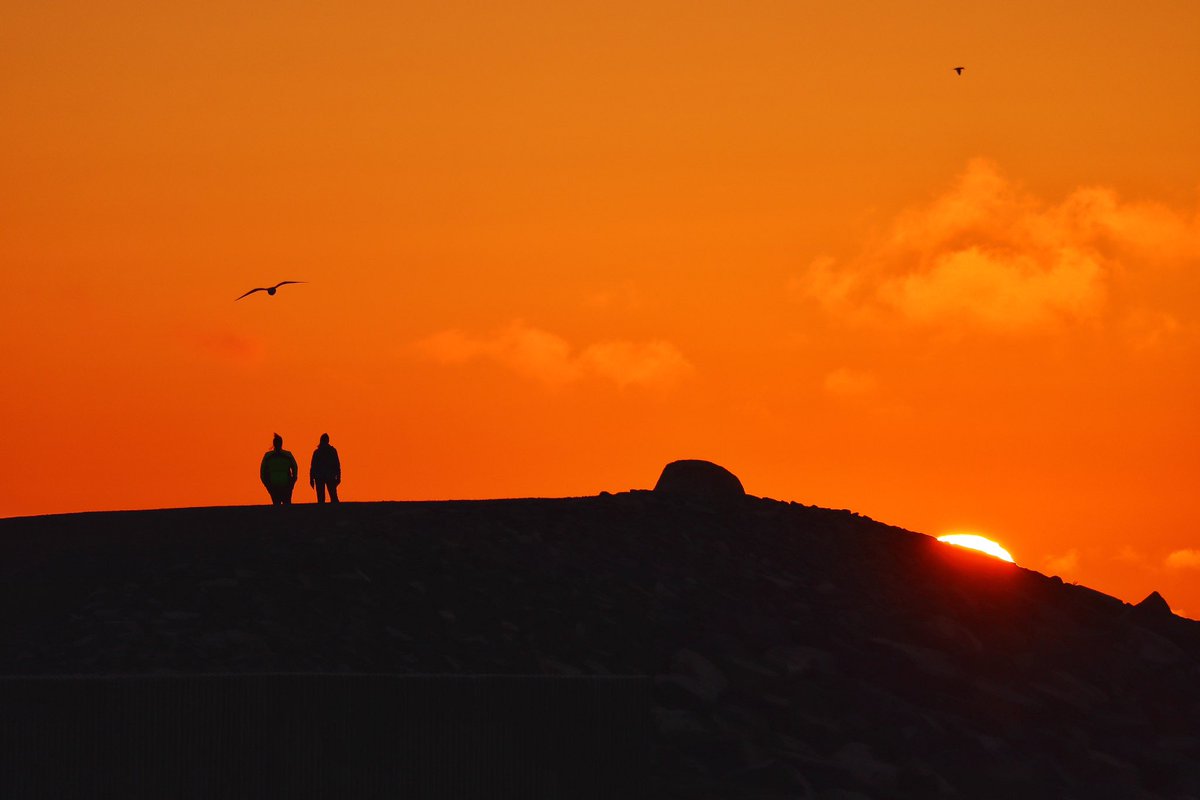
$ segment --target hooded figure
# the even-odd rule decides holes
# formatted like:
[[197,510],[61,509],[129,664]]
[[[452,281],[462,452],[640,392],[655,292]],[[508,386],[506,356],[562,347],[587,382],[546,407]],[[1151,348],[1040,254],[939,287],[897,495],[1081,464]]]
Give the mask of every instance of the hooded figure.
[[336,449],[329,444],[329,436],[326,432],[320,438],[319,445],[313,453],[310,465],[310,485],[316,489],[318,503],[325,503],[325,490],[328,488],[331,503],[338,503],[337,487],[341,479],[340,460]]
[[274,505],[284,505],[291,504],[293,489],[298,477],[298,465],[292,454],[288,451],[282,449],[282,437],[276,433],[273,438],[273,449],[266,452],[260,466],[260,479],[267,490]]

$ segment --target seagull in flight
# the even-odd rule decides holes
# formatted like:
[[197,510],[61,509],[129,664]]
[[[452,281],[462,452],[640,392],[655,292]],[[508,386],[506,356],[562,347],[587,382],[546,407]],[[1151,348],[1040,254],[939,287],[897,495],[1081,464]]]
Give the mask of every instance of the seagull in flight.
[[293,284],[300,284],[307,283],[304,281],[289,281],[283,281],[271,287],[257,287],[247,292],[235,299],[235,302],[251,294],[263,291],[267,292],[269,296],[274,296],[279,288],[284,285]]
[[962,73],[964,69],[965,68],[961,66],[953,67],[953,71],[955,71],[957,75],[961,76]]

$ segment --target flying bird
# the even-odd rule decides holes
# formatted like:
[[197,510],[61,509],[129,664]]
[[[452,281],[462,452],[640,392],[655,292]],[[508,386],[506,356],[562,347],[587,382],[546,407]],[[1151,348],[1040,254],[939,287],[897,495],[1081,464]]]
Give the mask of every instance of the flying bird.
[[964,69],[964,67],[960,66],[952,68],[954,72],[955,71],[957,75],[961,76],[962,73]]
[[279,288],[284,285],[293,284],[298,284],[307,283],[304,281],[292,281],[283,281],[271,287],[258,287],[247,292],[235,299],[235,301],[239,300],[251,294],[263,291],[267,292],[269,296],[274,296]]

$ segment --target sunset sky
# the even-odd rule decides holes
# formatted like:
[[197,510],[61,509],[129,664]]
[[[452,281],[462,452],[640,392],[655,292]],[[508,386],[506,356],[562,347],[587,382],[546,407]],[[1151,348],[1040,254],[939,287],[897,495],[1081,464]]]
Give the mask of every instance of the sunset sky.
[[[846,509],[928,534],[981,533],[1005,545],[1019,564],[1136,602],[1156,588],[1178,612],[1200,618],[1200,2],[690,2],[322,3],[95,3],[8,3],[0,12],[0,309],[5,457],[0,516],[96,510],[265,503],[257,466],[276,430],[304,467],[324,431],[344,460],[343,500],[573,496],[651,487],[667,461],[706,458],[733,470],[752,494]],[[287,279],[309,282],[239,300],[241,292]]]

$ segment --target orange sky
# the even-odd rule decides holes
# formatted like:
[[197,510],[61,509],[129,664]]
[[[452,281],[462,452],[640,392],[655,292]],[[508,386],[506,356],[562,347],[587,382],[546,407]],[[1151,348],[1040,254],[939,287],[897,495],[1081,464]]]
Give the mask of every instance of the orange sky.
[[[500,4],[120,3],[9,4],[0,14],[0,269],[6,459],[0,515],[263,502],[256,466],[276,430],[303,463],[325,430],[344,457],[346,500],[578,495],[650,487],[667,460],[699,456],[729,466],[755,494],[853,510],[925,533],[979,532],[1001,541],[1021,564],[1135,601],[1156,588],[1181,612],[1200,617],[1200,442],[1197,310],[1200,305],[1200,5],[1192,2],[518,2]],[[241,291],[285,278],[311,282],[234,303]]]

